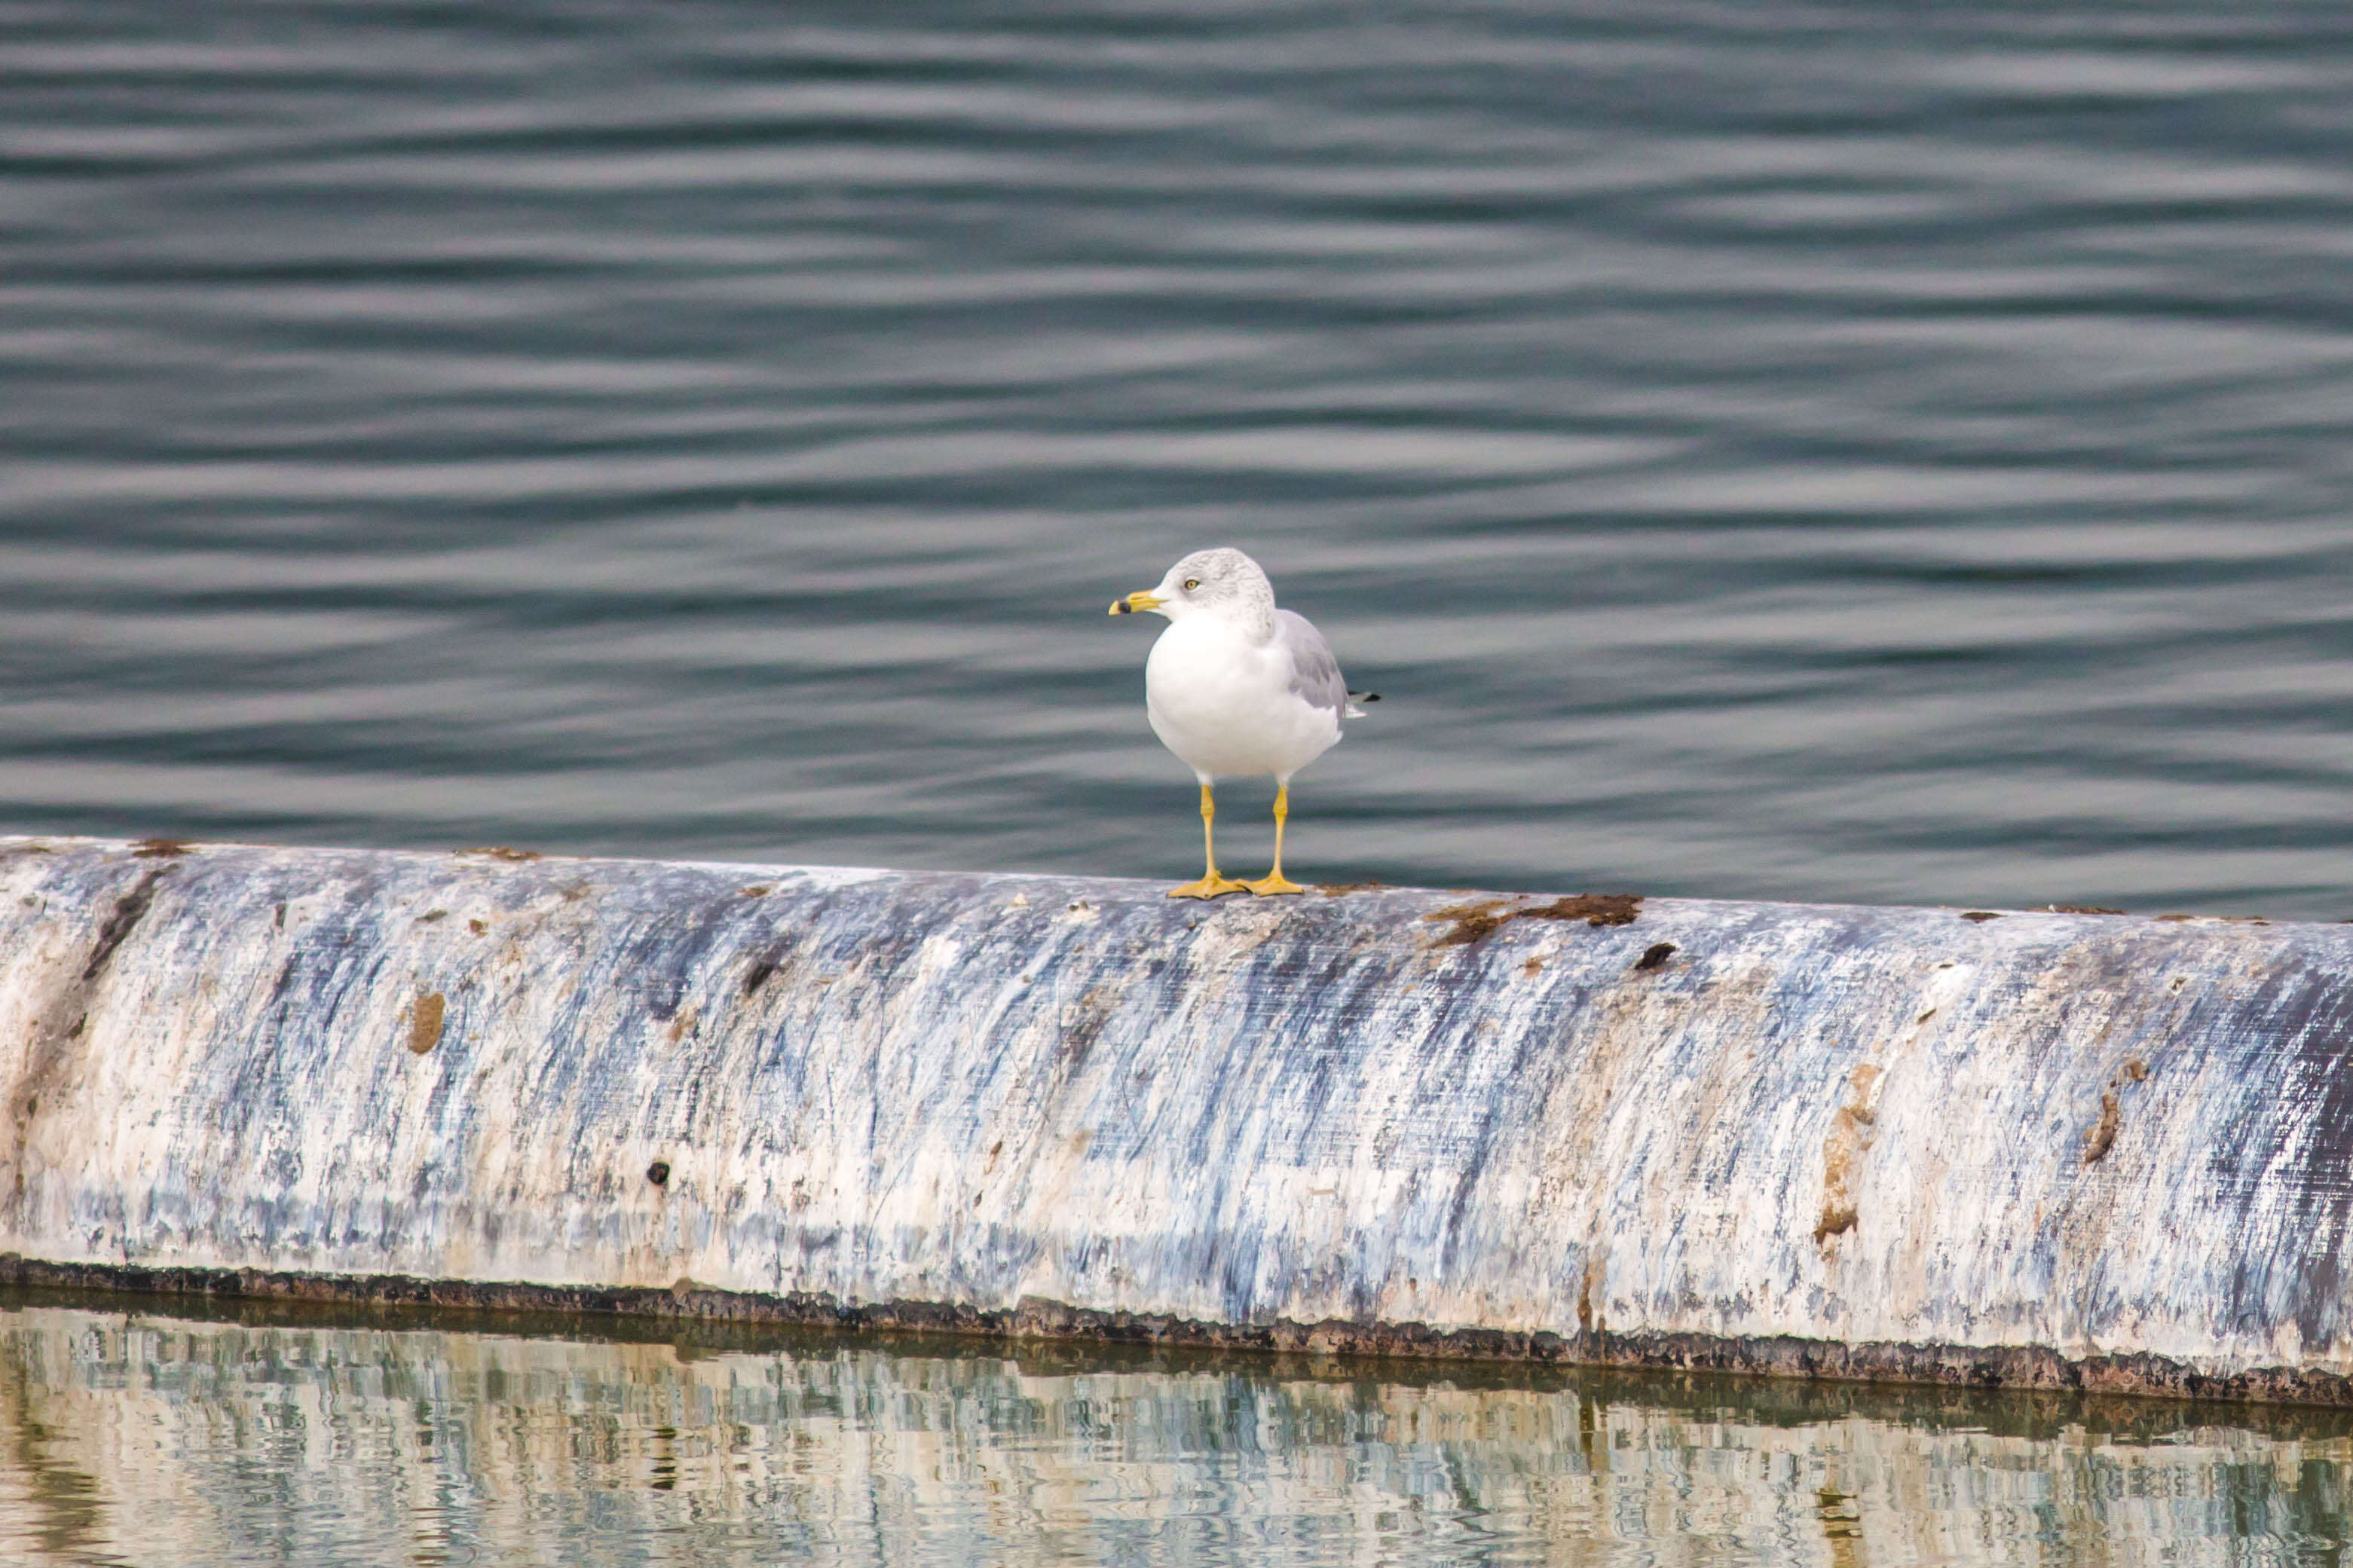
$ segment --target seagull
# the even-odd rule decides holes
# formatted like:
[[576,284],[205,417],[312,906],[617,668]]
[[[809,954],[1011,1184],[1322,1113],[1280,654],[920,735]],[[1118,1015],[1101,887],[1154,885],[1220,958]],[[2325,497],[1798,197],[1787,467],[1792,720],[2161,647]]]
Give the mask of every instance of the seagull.
[[[1168,897],[1211,899],[1243,889],[1262,896],[1303,893],[1304,889],[1283,877],[1282,861],[1289,782],[1296,773],[1341,740],[1342,720],[1364,715],[1350,700],[1378,700],[1375,694],[1350,694],[1327,641],[1307,618],[1276,605],[1272,585],[1258,563],[1238,549],[1219,548],[1193,552],[1173,565],[1157,586],[1114,600],[1109,614],[1155,613],[1170,621],[1151,649],[1146,668],[1147,714],[1155,735],[1198,775],[1207,864],[1201,879],[1170,889]],[[1274,864],[1268,877],[1249,883],[1223,878],[1215,862],[1213,785],[1219,777],[1264,775],[1276,778]]]

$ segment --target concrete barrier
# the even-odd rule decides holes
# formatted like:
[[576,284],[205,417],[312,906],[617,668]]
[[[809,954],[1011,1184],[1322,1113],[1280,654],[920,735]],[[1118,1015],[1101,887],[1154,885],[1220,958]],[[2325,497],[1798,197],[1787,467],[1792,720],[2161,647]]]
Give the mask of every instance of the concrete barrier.
[[2349,1402],[2348,1232],[2353,1174],[2353,928],[2204,919],[1324,889],[1295,900],[1169,901],[1155,885],[1091,879],[198,846],[0,840],[0,1278],[246,1292],[608,1309],[1407,1354],[1490,1355]]

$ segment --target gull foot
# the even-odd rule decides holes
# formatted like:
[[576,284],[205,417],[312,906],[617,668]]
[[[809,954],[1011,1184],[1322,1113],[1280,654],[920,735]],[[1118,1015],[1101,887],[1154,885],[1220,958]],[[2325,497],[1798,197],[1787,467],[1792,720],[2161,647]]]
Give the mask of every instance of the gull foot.
[[1208,900],[1245,889],[1246,883],[1219,876],[1205,876],[1201,879],[1169,889],[1166,896],[1173,898],[1187,898]]
[[1267,878],[1240,884],[1257,896],[1298,895],[1306,891],[1303,886],[1291,881],[1277,873],[1271,873]]

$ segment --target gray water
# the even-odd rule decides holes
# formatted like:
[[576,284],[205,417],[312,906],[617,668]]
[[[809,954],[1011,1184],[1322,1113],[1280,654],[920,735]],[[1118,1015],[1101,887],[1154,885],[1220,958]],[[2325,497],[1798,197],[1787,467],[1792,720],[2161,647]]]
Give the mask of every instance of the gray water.
[[[1241,543],[1386,702],[1295,791],[1293,868],[1311,879],[1932,902],[2097,902],[2340,918],[2353,913],[2353,23],[2342,5],[1441,4],[393,4],[357,0],[0,0],[0,825],[14,828],[1188,877],[1198,868],[1190,778],[1145,728],[1140,670],[1152,624],[1103,615],[1188,546]],[[1265,854],[1264,786],[1226,790],[1232,864]]]
[[67,1305],[0,1296],[0,1559],[41,1565],[680,1563],[1263,1565],[1774,1564],[1865,1568],[1937,1563],[2282,1564],[2338,1562],[2353,1502],[2353,1415],[2337,1412],[2220,1412],[2151,1401],[1984,1396],[1461,1368],[1382,1367],[726,1335],[710,1329],[599,1340],[478,1321],[470,1326],[261,1314],[244,1323],[174,1316],[137,1302]]

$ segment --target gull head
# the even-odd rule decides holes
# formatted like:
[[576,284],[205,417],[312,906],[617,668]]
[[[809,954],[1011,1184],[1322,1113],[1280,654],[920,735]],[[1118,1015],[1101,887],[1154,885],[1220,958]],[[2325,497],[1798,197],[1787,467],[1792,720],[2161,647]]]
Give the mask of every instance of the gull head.
[[1190,552],[1171,567],[1156,587],[1127,595],[1111,604],[1111,615],[1151,612],[1176,622],[1195,616],[1213,616],[1250,623],[1273,623],[1274,595],[1266,574],[1251,558],[1236,548],[1215,548]]

